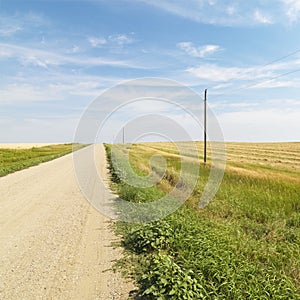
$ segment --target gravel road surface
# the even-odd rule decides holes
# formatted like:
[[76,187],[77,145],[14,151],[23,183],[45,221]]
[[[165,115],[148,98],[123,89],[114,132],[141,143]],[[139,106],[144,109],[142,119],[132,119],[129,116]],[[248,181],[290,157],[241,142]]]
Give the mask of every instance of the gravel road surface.
[[[114,273],[111,269],[114,260],[120,257],[122,249],[112,247],[110,243],[118,240],[110,228],[112,222],[96,210],[88,203],[79,190],[73,168],[72,153],[58,159],[0,178],[0,299],[127,299],[130,291],[133,287],[132,283],[126,282],[121,277],[119,273]],[[101,176],[107,176],[105,153],[103,145],[97,145]]]

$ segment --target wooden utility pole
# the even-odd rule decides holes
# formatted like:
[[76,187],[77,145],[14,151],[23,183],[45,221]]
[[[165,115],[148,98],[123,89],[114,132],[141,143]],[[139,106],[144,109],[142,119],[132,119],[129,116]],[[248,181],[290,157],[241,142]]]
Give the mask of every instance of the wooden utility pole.
[[205,89],[204,94],[204,165],[206,165],[207,159],[207,89]]

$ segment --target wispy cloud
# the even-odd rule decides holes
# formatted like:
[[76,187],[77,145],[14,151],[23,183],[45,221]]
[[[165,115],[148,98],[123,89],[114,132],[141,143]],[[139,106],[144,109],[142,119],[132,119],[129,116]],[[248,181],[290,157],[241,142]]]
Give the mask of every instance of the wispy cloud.
[[55,63],[54,60],[51,60],[40,58],[34,55],[30,55],[32,56],[26,56],[19,58],[20,62],[25,66],[31,65],[44,68],[48,68],[48,65],[57,65],[60,63]]
[[221,47],[217,45],[206,45],[198,47],[196,47],[190,42],[181,42],[177,44],[177,47],[184,51],[189,55],[195,57],[203,58],[216,52],[221,50]]
[[285,24],[287,19],[294,21],[299,20],[300,4],[299,0],[274,0],[271,7],[264,1],[257,0],[249,1],[242,1],[226,0],[222,1],[210,0],[193,0],[189,1],[188,6],[185,1],[177,0],[162,0],[158,1],[146,0],[130,0],[133,1],[138,1],[179,16],[185,18],[198,22],[208,24],[214,24],[228,26],[243,26],[266,25],[276,23],[280,23]]
[[237,10],[236,6],[233,4],[230,5],[226,7],[226,13],[230,16],[232,16],[236,14]]
[[119,45],[120,46],[122,46],[126,44],[130,44],[136,41],[135,40],[135,39],[128,35],[124,34],[116,34],[114,35],[110,35],[109,37],[110,41],[111,41]]
[[300,1],[298,0],[281,0],[285,6],[286,11],[286,15],[287,15],[290,21],[291,22],[295,22],[299,20],[300,18]]
[[[80,82],[80,80],[85,78],[80,77],[76,77],[71,80],[58,83],[52,82],[40,83],[35,79],[30,78],[25,83],[17,82],[1,87],[0,92],[0,105],[11,106],[28,103],[31,105],[36,102],[46,102],[51,103],[52,101],[56,101],[62,102],[72,98],[72,103],[77,96],[81,99],[88,99],[90,100],[99,95],[103,89],[102,82],[96,78],[92,82],[84,81]],[[72,110],[78,108],[78,103],[76,106],[73,103]]]
[[[240,67],[232,67],[222,66],[215,64],[203,64],[197,67],[193,67],[186,69],[187,72],[205,81],[219,83],[217,86],[222,83],[229,83],[233,81],[248,81],[246,85],[258,82],[257,86],[253,86],[253,88],[270,87],[276,87],[299,86],[297,82],[299,81],[295,82],[296,79],[291,81],[285,82],[281,80],[276,82],[271,80],[288,72],[300,66],[300,60],[297,58],[294,59],[286,62],[279,62],[264,66]],[[259,81],[263,82],[263,84],[259,84]]]
[[30,13],[24,14],[16,13],[13,15],[8,15],[0,14],[0,36],[5,37],[9,37],[14,35],[19,32],[24,31],[33,27],[38,27],[44,25],[48,25],[48,23],[46,19],[38,14]]
[[105,37],[90,37],[89,36],[88,41],[93,48],[100,48],[106,45],[106,46],[111,47],[123,47],[124,45],[131,44],[135,42],[135,40],[132,36],[125,34],[115,34]]
[[5,87],[2,87],[0,91],[0,104],[9,104],[13,105],[17,103],[24,102],[29,102],[44,101],[56,99],[57,95],[54,91],[49,89],[45,92],[44,90],[39,87],[34,87],[33,85],[27,84],[19,84],[15,83],[9,85]]
[[205,80],[215,82],[227,82],[233,80],[245,78],[247,78],[247,72],[251,72],[253,70],[250,68],[226,67],[219,66],[215,64],[204,64],[197,67],[188,68],[186,71],[190,73],[203,80]]
[[6,16],[0,16],[0,36],[5,37],[13,35],[17,32],[22,30],[23,29],[19,21],[14,18],[10,18]]
[[108,66],[125,67],[129,67],[138,68],[140,67],[132,63],[120,60],[94,56],[84,56],[72,55],[64,55],[54,51],[47,51],[39,49],[19,46],[17,45],[5,43],[0,43],[0,52],[5,56],[14,57],[21,63],[25,65],[30,65],[39,66],[44,68],[48,67],[52,65],[63,65],[72,64],[72,66],[100,66],[104,65]]
[[104,38],[91,37],[89,38],[88,39],[88,40],[92,47],[99,48],[106,44],[107,42],[108,41]]
[[77,54],[75,53],[80,53],[82,51],[80,47],[76,45],[73,45],[72,48],[67,50],[66,52],[68,53]]
[[268,15],[267,14],[260,11],[261,10],[256,10],[254,13],[254,17],[255,21],[259,22],[257,23],[268,24],[272,24],[273,22],[272,18]]
[[15,25],[9,24],[11,25],[4,25],[3,27],[1,23],[0,26],[0,36],[10,36],[16,33],[17,32],[22,30],[22,27],[18,26],[19,25]]
[[288,88],[286,87],[292,88],[296,88],[300,86],[300,84],[299,80],[295,79],[293,80],[280,81],[272,80],[268,81],[268,80],[265,82],[259,83],[253,86],[250,86],[251,89],[263,88],[267,88],[271,89],[276,88]]
[[106,88],[117,84],[124,80],[122,77],[115,77],[80,74],[70,74],[70,70],[60,69],[59,71],[47,70],[47,76],[40,76],[41,72],[38,70],[23,74],[21,73],[16,76],[9,77],[9,83],[3,82],[0,83],[0,104],[9,105],[13,106],[22,103],[47,102],[55,100],[56,101],[66,101],[70,100],[72,103],[72,110],[79,106],[75,103],[75,99],[79,99],[79,103],[86,101],[90,101],[101,94]]
[[[218,23],[217,19],[211,17],[211,10],[222,10],[223,6],[220,2],[216,6],[216,1],[208,0],[194,0],[189,3],[189,5],[182,1],[178,0],[173,1],[169,0],[154,1],[148,0],[137,0],[149,5],[154,6],[158,8],[169,12],[176,15],[186,18],[199,22],[208,23]],[[222,22],[220,18],[219,20],[220,24]],[[228,22],[229,24],[229,19]]]

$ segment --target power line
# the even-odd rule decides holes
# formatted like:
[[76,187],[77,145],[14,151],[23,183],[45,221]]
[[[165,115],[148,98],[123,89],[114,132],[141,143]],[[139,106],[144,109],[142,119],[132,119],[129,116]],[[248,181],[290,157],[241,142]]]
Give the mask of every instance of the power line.
[[[287,58],[295,55],[299,53],[300,53],[300,49],[299,49],[295,51],[283,56],[273,60],[255,68],[253,68],[250,70],[240,73],[239,76],[242,76],[250,73],[254,73],[254,72],[262,69],[275,63],[283,60]],[[213,85],[215,86],[211,86],[210,89],[216,86],[218,85]]]
[[261,85],[262,85],[265,83],[267,83],[273,81],[277,79],[291,74],[296,73],[300,71],[300,68],[298,69],[281,74],[277,75],[273,77],[258,83],[250,84],[246,86],[238,87],[240,88],[233,89],[225,93],[217,95],[214,97],[213,98],[215,99],[225,95],[228,95],[234,92],[244,90]]
[[[227,92],[216,96],[213,98],[218,98],[222,96],[226,95],[239,90],[247,89],[251,87],[257,86],[267,82],[272,81],[281,77],[295,73],[299,71],[299,69],[295,70],[278,75],[259,83],[249,85],[245,87],[242,87],[230,90]],[[266,67],[271,65],[275,63],[283,60],[287,58],[295,55],[299,53],[300,53],[300,49],[283,56],[273,60],[265,64],[247,71],[240,73],[239,76],[242,76],[251,73],[253,73]],[[210,86],[209,88],[212,89],[218,85],[212,85],[214,86]]]
[[300,49],[297,50],[291,53],[281,57],[272,61],[261,66],[261,68],[263,68],[279,61],[284,60],[284,59],[294,55],[298,53],[300,53]]
[[259,83],[249,85],[242,88],[240,89],[246,89],[257,86],[261,85],[265,83],[270,82],[282,77],[295,73],[300,71],[300,68],[298,69],[284,73],[273,77],[267,80],[263,81]]

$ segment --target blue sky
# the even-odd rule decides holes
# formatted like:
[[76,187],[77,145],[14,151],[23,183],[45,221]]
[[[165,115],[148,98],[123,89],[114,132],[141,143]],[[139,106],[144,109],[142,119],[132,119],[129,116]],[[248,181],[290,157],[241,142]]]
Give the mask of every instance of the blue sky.
[[[144,77],[155,77],[171,79],[189,87],[202,95],[204,89],[208,88],[208,101],[222,129],[226,141],[300,141],[300,0],[245,1],[193,0],[188,1],[166,0],[155,1],[145,0],[94,0],[60,1],[42,0],[30,1],[0,0],[0,126],[0,142],[57,142],[72,141],[80,117],[89,103],[104,91],[126,80]],[[193,139],[201,139],[202,135],[184,120],[184,115],[176,113],[176,119],[185,124]],[[111,131],[107,133],[103,139],[109,142],[118,132],[120,124],[110,127]],[[145,102],[145,106],[136,111],[139,116],[146,113],[152,113],[153,105]],[[126,110],[121,116],[126,122]],[[155,113],[160,113],[159,107],[155,107]]]

